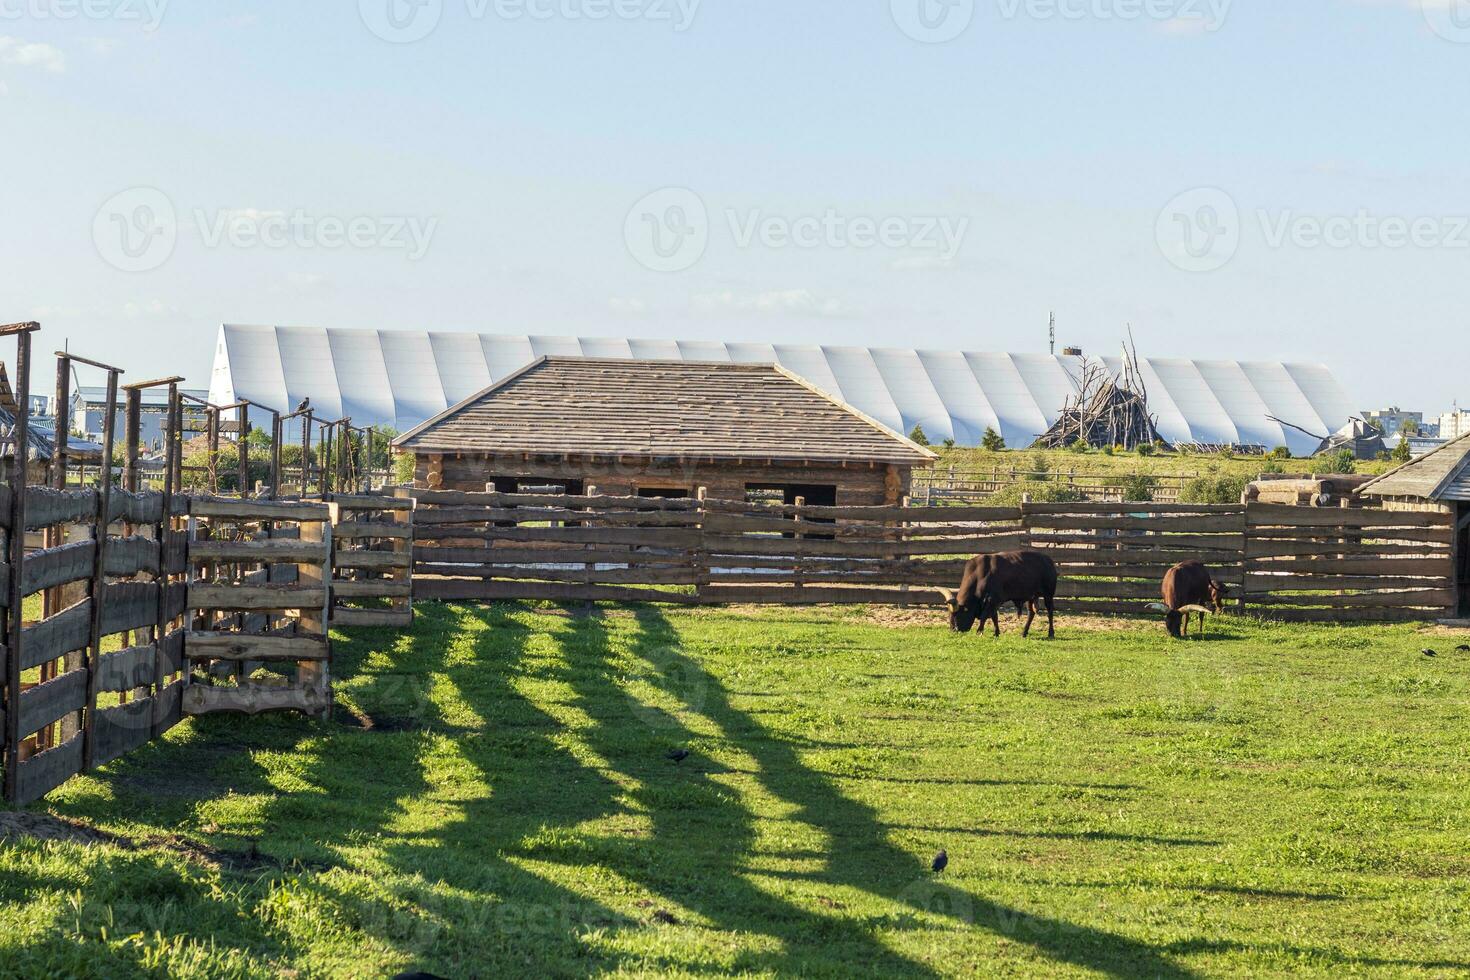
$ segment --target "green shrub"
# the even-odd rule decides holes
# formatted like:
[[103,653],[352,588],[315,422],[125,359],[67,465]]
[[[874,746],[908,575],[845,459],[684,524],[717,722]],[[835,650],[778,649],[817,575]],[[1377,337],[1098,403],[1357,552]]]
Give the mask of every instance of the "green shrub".
[[1156,451],[1155,445],[1151,443],[1140,443],[1136,448],[1137,454],[1142,457],[1149,457],[1154,455]]
[[913,442],[918,445],[926,447],[930,446],[930,442],[921,424],[916,424],[908,437]]
[[1091,449],[1091,445],[1086,441],[1080,437],[1068,446],[1069,451],[1080,454],[1087,454]]
[[955,439],[951,438],[946,438],[941,445],[944,450],[949,451],[955,449],[957,444]]
[[1186,483],[1180,494],[1180,501],[1185,503],[1208,504],[1237,504],[1241,502],[1245,491],[1246,480],[1242,477],[1218,475],[1198,477]]
[[1085,499],[1084,495],[1075,488],[1068,485],[1054,482],[1024,481],[1018,482],[991,496],[984,501],[987,505],[1003,507],[1021,505],[1023,496],[1032,502],[1043,503],[1071,503],[1080,502]]
[[1412,458],[1412,453],[1408,437],[1403,437],[1395,448],[1392,454],[1393,461],[1400,463],[1408,463]]
[[1289,448],[1285,446],[1278,446],[1273,449],[1270,454],[1270,458],[1274,459],[1283,460],[1293,458]]
[[995,452],[1002,451],[1007,447],[1004,438],[992,427],[987,427],[982,439],[981,445],[984,450]]
[[1121,479],[1117,484],[1123,490],[1123,497],[1126,502],[1153,502],[1154,494],[1159,484],[1157,478],[1146,474],[1131,474]]
[[1313,458],[1312,465],[1314,472],[1322,474],[1350,474],[1355,472],[1357,461],[1355,454],[1351,449],[1345,448],[1336,452],[1319,456]]

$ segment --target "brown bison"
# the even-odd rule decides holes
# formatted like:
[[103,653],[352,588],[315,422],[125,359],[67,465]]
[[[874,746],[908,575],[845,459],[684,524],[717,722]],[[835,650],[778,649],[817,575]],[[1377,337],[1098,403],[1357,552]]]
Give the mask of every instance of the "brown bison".
[[1165,574],[1162,587],[1163,609],[1166,613],[1166,625],[1170,635],[1176,638],[1188,637],[1189,620],[1192,614],[1198,613],[1200,618],[1199,635],[1203,635],[1205,616],[1208,610],[1223,614],[1227,588],[1215,580],[1208,568],[1199,561],[1191,560],[1176,565]]
[[1028,636],[1037,614],[1037,601],[1044,600],[1048,615],[1048,639],[1054,639],[1054,603],[1059,573],[1054,561],[1040,551],[1026,550],[1015,552],[978,556],[967,563],[959,592],[944,591],[950,614],[951,629],[966,634],[979,622],[982,633],[987,622],[993,622],[995,635],[999,636],[999,608],[1006,603],[1014,603],[1019,613],[1030,610],[1022,636]]

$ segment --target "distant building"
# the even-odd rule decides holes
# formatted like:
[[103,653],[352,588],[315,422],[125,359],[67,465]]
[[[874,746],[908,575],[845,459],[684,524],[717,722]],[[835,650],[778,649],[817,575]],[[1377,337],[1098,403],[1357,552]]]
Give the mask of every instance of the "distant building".
[[[103,435],[107,389],[101,386],[79,386],[73,394],[70,423],[74,431],[81,431],[89,440],[100,441]],[[167,388],[161,387],[142,390],[140,401],[140,437],[142,445],[147,448],[161,444],[167,405]],[[185,401],[183,407],[183,427],[186,432],[199,430],[205,425],[205,415],[201,406]],[[124,410],[125,400],[123,392],[118,392],[115,437],[120,444],[124,435],[125,415]],[[202,398],[207,397],[207,392],[202,390],[182,389],[183,393]]]
[[1446,441],[1452,441],[1466,435],[1470,435],[1470,411],[1457,409],[1453,411],[1442,415],[1439,421],[1438,437]]
[[1393,436],[1399,433],[1407,424],[1412,423],[1412,428],[1422,433],[1424,422],[1423,413],[1404,411],[1396,406],[1379,410],[1372,410],[1363,412],[1363,418],[1378,427],[1385,436]]

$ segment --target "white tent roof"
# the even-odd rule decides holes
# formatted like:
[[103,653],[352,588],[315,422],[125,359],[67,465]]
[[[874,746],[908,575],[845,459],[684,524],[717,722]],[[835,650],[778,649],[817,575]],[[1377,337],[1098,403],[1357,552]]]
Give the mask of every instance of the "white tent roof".
[[[351,417],[356,425],[387,424],[403,432],[546,355],[776,363],[903,434],[920,424],[932,442],[952,438],[962,445],[978,445],[987,427],[994,427],[1012,447],[1024,447],[1049,427],[1072,392],[1067,365],[1076,359],[1046,355],[745,343],[225,325],[221,328],[209,397],[216,405],[244,399],[286,413],[308,395],[319,417]],[[1161,434],[1171,442],[1287,446],[1300,455],[1316,451],[1317,439],[1269,420],[1272,415],[1314,432],[1329,433],[1339,429],[1356,413],[1344,390],[1324,365],[1195,360],[1142,359],[1140,365]],[[1117,358],[1102,358],[1113,372],[1121,368]]]

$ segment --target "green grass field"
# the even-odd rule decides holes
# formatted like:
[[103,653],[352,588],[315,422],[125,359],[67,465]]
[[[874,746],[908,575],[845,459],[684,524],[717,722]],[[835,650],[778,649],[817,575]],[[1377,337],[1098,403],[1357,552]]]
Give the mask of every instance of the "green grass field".
[[[1470,971],[1470,772],[1467,749],[1470,655],[1452,652],[1461,639],[1406,627],[1280,627],[1226,619],[1204,643],[1168,643],[1160,623],[1061,622],[1057,642],[951,636],[936,615],[861,610],[698,610],[610,607],[579,615],[515,604],[486,608],[423,605],[411,636],[366,630],[339,638],[335,720],[206,718],[20,812],[0,814],[0,964],[1,975],[384,976],[411,966],[451,977],[609,974],[1218,976],[1275,974],[1452,976]],[[927,870],[938,848],[951,855],[942,877]],[[681,745],[693,753],[681,766],[664,757]]]

